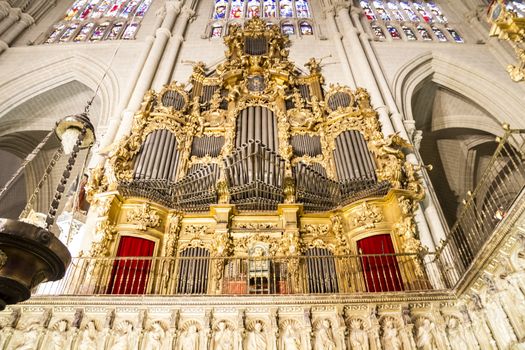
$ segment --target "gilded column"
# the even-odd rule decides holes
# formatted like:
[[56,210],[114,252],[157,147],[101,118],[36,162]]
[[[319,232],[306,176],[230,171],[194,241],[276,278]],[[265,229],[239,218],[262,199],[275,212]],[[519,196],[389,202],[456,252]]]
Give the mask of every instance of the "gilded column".
[[328,24],[330,36],[334,42],[341,65],[343,67],[344,75],[347,81],[347,85],[353,89],[356,89],[357,86],[350,65],[349,60],[344,49],[342,41],[342,35],[339,31],[335,19],[335,11],[333,8],[329,8],[325,10],[326,20]]
[[184,39],[184,34],[188,23],[195,13],[189,6],[185,6],[182,10],[176,23],[175,28],[166,48],[165,53],[163,56],[153,82],[152,89],[156,90],[160,90],[162,86],[170,82],[172,74],[180,47]]

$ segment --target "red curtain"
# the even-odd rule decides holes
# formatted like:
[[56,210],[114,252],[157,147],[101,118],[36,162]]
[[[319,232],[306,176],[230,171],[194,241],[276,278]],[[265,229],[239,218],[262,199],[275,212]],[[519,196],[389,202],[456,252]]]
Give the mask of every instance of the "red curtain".
[[403,287],[401,276],[396,256],[392,255],[395,253],[390,234],[384,234],[382,235],[377,235],[365,238],[357,242],[359,252],[364,255],[369,255],[361,257],[362,268],[364,273],[367,291],[372,292],[401,291]]
[[155,243],[149,240],[136,237],[122,236],[120,240],[115,262],[112,269],[110,283],[108,289],[107,294],[144,294],[147,284],[151,266],[151,260],[145,259],[141,259],[141,257],[152,257],[154,249]]

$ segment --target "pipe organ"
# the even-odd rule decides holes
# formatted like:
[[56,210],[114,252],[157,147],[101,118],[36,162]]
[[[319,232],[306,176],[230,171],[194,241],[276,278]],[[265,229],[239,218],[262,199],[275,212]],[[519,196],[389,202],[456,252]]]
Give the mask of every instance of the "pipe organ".
[[[195,64],[189,86],[173,82],[159,92],[149,91],[135,117],[131,134],[116,146],[105,168],[95,169],[91,177],[90,194],[94,206],[107,196],[111,204],[105,220],[123,236],[137,226],[139,235],[152,235],[159,245],[158,254],[191,258],[180,263],[178,270],[191,284],[178,284],[179,293],[264,290],[293,292],[303,285],[313,293],[344,291],[353,288],[335,275],[355,269],[343,261],[336,264],[330,256],[357,252],[357,241],[363,237],[388,234],[397,252],[417,252],[419,245],[413,223],[413,213],[424,194],[417,174],[418,166],[407,162],[403,152],[411,146],[396,135],[384,136],[366,90],[335,85],[325,86],[320,61],[312,59],[304,65],[309,73],[303,74],[288,58],[289,39],[276,27],[267,28],[265,22],[256,18],[247,22],[244,28],[232,26],[226,39],[226,59],[211,72],[201,61]],[[222,258],[236,256],[259,259],[258,247],[263,247],[264,256],[301,256],[317,261],[292,260],[264,271],[264,280],[250,279],[250,265],[237,267],[247,277],[245,286],[224,281],[225,267],[236,263]],[[214,259],[191,262],[193,257]]]

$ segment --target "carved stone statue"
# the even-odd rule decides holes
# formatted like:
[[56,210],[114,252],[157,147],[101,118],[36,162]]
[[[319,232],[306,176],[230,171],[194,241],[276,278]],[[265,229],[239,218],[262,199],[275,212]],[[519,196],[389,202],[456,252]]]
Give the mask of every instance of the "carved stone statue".
[[352,319],[350,323],[349,343],[350,343],[351,350],[369,350],[369,343],[368,336],[367,332],[363,328],[363,322],[359,319]]
[[212,350],[234,350],[234,336],[233,331],[229,329],[227,324],[223,320],[217,323],[217,327],[213,335],[212,342]]
[[336,347],[330,322],[328,319],[323,319],[319,324],[314,334],[315,334],[314,350],[335,350]]
[[90,320],[83,329],[80,339],[78,350],[96,350],[98,349],[97,345],[99,332],[98,331],[94,320]]
[[154,322],[151,326],[146,335],[145,340],[144,350],[161,350],[168,349],[166,332],[160,322]]
[[417,330],[416,341],[416,345],[418,349],[423,350],[431,350],[436,348],[433,333],[435,325],[427,318],[425,318],[419,322],[420,324]]
[[21,330],[22,334],[22,340],[20,344],[15,345],[14,349],[19,350],[32,350],[37,349],[38,343],[41,327],[38,322],[33,322],[25,328]]
[[449,317],[447,321],[447,328],[446,328],[450,345],[452,350],[468,350],[472,348],[468,345],[464,331],[457,318],[455,317]]
[[51,335],[51,345],[50,349],[57,350],[62,350],[66,349],[68,341],[68,322],[65,320],[59,320],[54,327],[54,329]]
[[117,325],[113,344],[110,349],[113,350],[130,350],[134,342],[132,338],[133,336],[133,325],[128,321],[124,321]]
[[267,342],[266,335],[263,331],[263,326],[261,322],[257,321],[254,325],[252,330],[248,332],[246,337],[244,346],[244,350],[267,350]]
[[185,331],[183,331],[180,337],[177,349],[180,350],[200,350],[200,337],[199,332],[195,324],[191,324]]
[[386,319],[383,324],[382,330],[383,330],[382,340],[383,350],[401,350],[401,346],[402,344],[400,339],[398,335],[398,331],[394,324],[394,321],[390,319]]
[[301,343],[296,331],[295,331],[293,326],[291,323],[287,323],[285,327],[280,340],[280,350],[300,350],[301,348]]

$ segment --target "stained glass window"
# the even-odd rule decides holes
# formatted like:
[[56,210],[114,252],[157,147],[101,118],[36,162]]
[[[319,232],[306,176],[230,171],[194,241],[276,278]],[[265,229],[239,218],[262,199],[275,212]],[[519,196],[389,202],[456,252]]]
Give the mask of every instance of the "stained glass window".
[[296,0],[296,13],[298,18],[306,18],[310,17],[310,14],[308,5],[306,0]]
[[417,31],[418,31],[421,37],[424,41],[432,41],[432,39],[429,33],[428,32],[422,25],[418,25],[417,27]]
[[293,8],[292,1],[290,0],[281,0],[279,1],[280,13],[280,17],[286,18],[290,18],[293,17]]
[[243,14],[243,0],[232,0],[230,10],[230,18],[239,19],[237,18],[242,18]]
[[458,43],[462,43],[464,42],[461,36],[453,29],[449,27],[446,27],[447,30],[455,41]]
[[[415,41],[419,40],[428,41],[439,41],[444,42],[449,41],[452,36],[456,42],[461,43],[464,41],[457,32],[451,33],[448,26],[448,21],[441,9],[437,4],[435,0],[360,0],[359,3],[363,11],[363,18],[369,21],[373,33],[379,39],[383,39],[389,34],[392,39],[397,40]],[[521,1],[515,0],[508,3],[510,7],[518,9],[514,11],[520,11],[519,6],[525,11],[525,4]],[[513,5],[517,3],[520,5]]]
[[439,41],[444,42],[448,41],[448,40],[444,34],[441,30],[433,26],[431,28],[433,32]]
[[211,35],[212,38],[219,37],[221,37],[222,33],[222,25],[220,25],[216,24],[212,26]]
[[525,3],[524,3],[521,1],[508,1],[507,4],[507,9],[510,11],[514,12],[517,16],[522,18],[525,17]]
[[301,35],[313,35],[313,30],[311,25],[307,22],[301,22],[300,25],[300,31]]
[[289,22],[286,22],[282,24],[282,28],[281,29],[283,34],[287,35],[291,35],[295,34],[295,28],[293,24]]
[[264,0],[264,17],[270,18],[272,17],[276,17],[276,1],[274,0]]
[[126,40],[130,40],[135,38],[135,35],[139,27],[139,23],[135,22],[127,25],[122,36],[122,39]]
[[417,38],[415,34],[412,29],[406,26],[402,26],[402,29],[405,34],[405,35],[409,41],[413,41],[417,40]]
[[[302,19],[313,17],[309,4],[309,0],[214,0],[212,20],[222,21],[216,25],[213,21],[208,28],[212,28],[209,33],[210,38],[226,34],[217,28],[227,26],[234,21],[242,25],[242,21],[250,18],[257,17],[265,19],[286,19],[285,23],[280,25],[282,30],[286,29],[288,35],[293,30],[294,35],[297,28],[302,35],[308,35],[313,34],[313,26],[307,21],[302,21]],[[291,29],[288,25],[292,25]]]
[[386,27],[392,38],[392,39],[396,40],[400,40],[401,38],[401,37],[398,31],[395,27],[391,25],[387,25]]
[[[73,4],[66,12],[64,17],[61,21],[51,28],[50,33],[44,43],[69,42],[67,41],[78,42],[123,39],[127,40],[134,39],[137,31],[140,26],[140,22],[150,7],[153,0],[76,0]],[[216,0],[225,2],[227,0]]]
[[256,17],[260,17],[260,14],[261,4],[259,0],[249,0],[247,6],[247,14],[249,18]]
[[376,24],[372,23],[371,26],[372,29],[377,38],[382,39],[386,39],[385,35],[381,27]]

